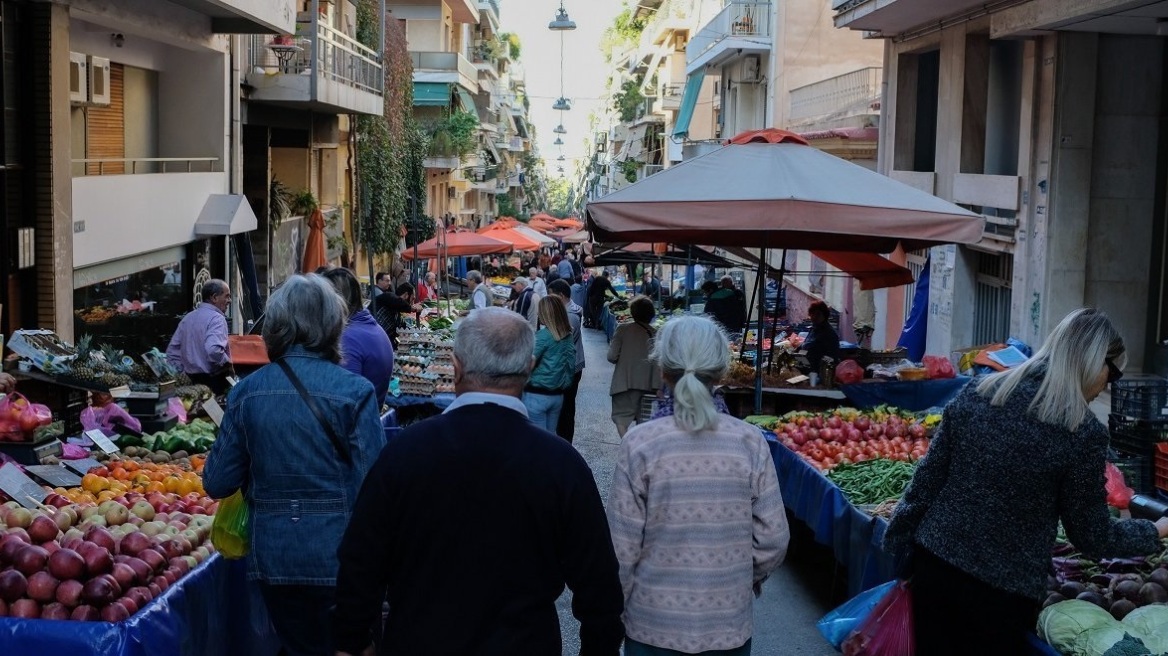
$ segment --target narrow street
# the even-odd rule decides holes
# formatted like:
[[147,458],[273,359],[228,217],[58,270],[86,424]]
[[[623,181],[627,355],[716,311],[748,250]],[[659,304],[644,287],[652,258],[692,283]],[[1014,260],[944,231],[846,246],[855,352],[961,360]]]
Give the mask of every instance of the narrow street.
[[[818,633],[814,623],[829,609],[834,563],[821,549],[809,546],[810,540],[794,524],[791,531],[802,539],[795,539],[786,561],[764,586],[762,597],[755,601],[755,620],[752,653],[760,656],[795,655],[829,656],[837,653]],[[584,335],[587,363],[579,392],[574,444],[592,467],[602,498],[607,501],[619,445],[615,427],[611,421],[608,391],[612,368],[606,358],[607,346],[604,333],[586,328]],[[579,627],[571,612],[571,593],[567,590],[558,602],[565,656],[579,654]]]

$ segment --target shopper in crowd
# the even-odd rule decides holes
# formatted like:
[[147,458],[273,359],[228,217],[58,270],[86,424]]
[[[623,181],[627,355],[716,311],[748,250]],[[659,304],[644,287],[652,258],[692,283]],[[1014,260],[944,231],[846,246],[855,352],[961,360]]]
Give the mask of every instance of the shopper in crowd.
[[221,500],[242,489],[250,510],[250,552],[247,558],[249,579],[257,581],[285,654],[334,654],[328,613],[334,602],[338,561],[336,552],[363,479],[386,443],[378,414],[380,404],[369,381],[340,367],[342,334],[349,311],[328,281],[312,274],[289,278],[268,300],[262,335],[272,362],[243,379],[230,394],[221,429],[205,464],[202,481],[207,494]]
[[561,253],[561,259],[558,265],[558,277],[570,281],[574,281],[575,277],[574,270],[572,263],[573,256],[570,250],[566,250]]
[[437,282],[437,277],[435,272],[427,272],[424,277],[418,288],[418,294],[417,298],[418,302],[423,302],[438,299]]
[[564,400],[564,393],[570,388],[576,364],[576,350],[567,311],[560,298],[546,297],[538,302],[539,321],[540,327],[536,333],[531,377],[524,391],[523,401],[532,422],[550,432],[556,431]]
[[370,299],[371,301],[375,299],[381,294],[389,290],[391,283],[391,279],[388,272],[376,272],[374,285],[370,290]]
[[402,315],[421,312],[421,304],[415,301],[415,290],[408,282],[400,284],[392,293],[386,293],[378,296],[374,304],[375,315],[379,324],[387,333],[394,348],[398,348],[397,334],[402,322]]
[[492,292],[488,285],[484,284],[483,276],[478,270],[472,270],[467,272],[466,276],[471,285],[471,310],[491,307],[493,306]]
[[374,387],[375,397],[380,405],[386,397],[393,369],[394,351],[387,334],[377,323],[370,312],[364,308],[360,290],[360,283],[350,270],[338,267],[327,271],[323,277],[331,283],[347,305],[348,315],[347,323],[342,334],[342,356],[341,365],[346,369],[369,380]]
[[630,426],[637,418],[643,398],[647,395],[654,395],[661,384],[659,368],[650,361],[649,356],[655,331],[651,324],[656,312],[650,299],[638,295],[629,303],[629,311],[633,321],[618,326],[609,345],[608,360],[615,365],[610,383],[611,416],[620,437],[624,437]]
[[537,260],[537,266],[543,271],[548,271],[551,264],[551,258],[546,249],[540,252],[540,254]]
[[521,276],[514,279],[511,286],[514,296],[510,303],[511,309],[525,318],[534,332],[538,327],[538,302],[528,279]]
[[[1077,309],[1061,321],[1038,352],[1023,364],[972,383],[944,410],[943,419],[894,514],[884,540],[885,549],[904,562],[903,573],[912,575],[913,607],[917,654],[1026,654],[1026,633],[1033,629],[1050,567],[1051,549],[1060,520],[1070,542],[1088,558],[1139,556],[1160,552],[1168,532],[1168,517],[1156,521],[1111,519],[1105,500],[1105,464],[1110,434],[1087,406],[1109,383],[1119,379],[1127,360],[1123,339],[1107,317],[1096,309]],[[978,631],[960,631],[974,625]]]
[[539,268],[531,266],[528,270],[528,275],[530,283],[537,301],[542,298],[548,295],[548,290],[545,282],[541,276],[541,272]]
[[719,287],[710,294],[705,306],[704,313],[711,316],[715,320],[729,333],[738,333],[743,331],[747,318],[745,297],[742,291],[737,289],[732,278],[727,275],[721,278]]
[[621,444],[608,504],[608,516],[618,559],[625,603],[625,656],[656,656],[662,654],[717,654],[721,656],[750,655],[752,630],[752,594],[760,594],[762,582],[782,563],[789,540],[789,531],[774,464],[765,440],[755,427],[716,411],[711,389],[729,370],[730,354],[726,338],[716,324],[706,317],[684,316],[668,321],[658,333],[652,355],[675,399],[675,414],[632,429]]
[[640,294],[645,296],[656,304],[660,302],[661,286],[659,281],[655,278],[649,269],[643,272],[640,290]]
[[[531,422],[520,399],[530,371],[534,337],[524,320],[501,307],[471,312],[455,334],[454,355],[456,401],[440,416],[409,426],[386,447],[367,478],[340,549],[340,571],[334,623],[338,650],[359,655],[371,642],[371,629],[380,617],[383,599],[391,606],[381,649],[392,654],[561,654],[561,632],[555,604],[566,584],[573,592],[572,612],[580,621],[580,652],[587,655],[616,656],[624,633],[619,617],[622,605],[616,561],[599,494],[587,464],[572,446]],[[463,568],[469,553],[475,565]]]
[[607,269],[592,279],[588,290],[587,303],[588,312],[592,319],[593,325],[599,329],[603,328],[602,319],[604,312],[604,305],[609,294],[615,297],[619,297],[612,285]]
[[835,363],[840,362],[840,338],[830,323],[830,309],[824,301],[815,301],[809,306],[808,317],[812,324],[811,329],[802,347],[810,368],[809,372],[818,374],[823,358],[829,358]]
[[395,261],[391,267],[391,276],[392,280],[391,284],[392,288],[396,290],[403,284],[411,283],[410,276],[410,270],[404,267],[400,261]]
[[573,442],[576,411],[576,400],[585,364],[585,354],[583,342],[583,309],[571,299],[571,290],[566,281],[556,280],[549,284],[549,295],[560,300],[564,304],[571,329],[576,358],[572,382],[564,394],[564,400],[555,432],[569,442]]
[[186,374],[193,383],[207,385],[217,396],[226,393],[230,387],[226,379],[233,374],[228,337],[228,328],[225,313],[231,301],[232,295],[226,282],[213,278],[201,287],[202,301],[197,308],[186,314],[180,322],[166,350],[167,363]]

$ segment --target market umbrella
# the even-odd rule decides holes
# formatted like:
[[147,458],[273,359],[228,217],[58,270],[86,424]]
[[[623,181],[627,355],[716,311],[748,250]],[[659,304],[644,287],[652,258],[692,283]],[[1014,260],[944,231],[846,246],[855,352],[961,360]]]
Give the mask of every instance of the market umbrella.
[[324,232],[325,224],[324,215],[318,207],[310,216],[308,222],[309,231],[305,243],[305,249],[301,269],[302,273],[311,273],[327,263],[326,242]]
[[[430,259],[435,258],[507,253],[512,250],[511,244],[485,235],[481,235],[473,232],[454,232],[436,237],[419,244],[417,250],[419,259]],[[402,254],[403,258],[409,260],[414,258],[413,249],[407,249]]]
[[774,129],[745,133],[719,149],[676,165],[586,205],[585,215],[589,226],[599,241],[664,241],[680,243],[891,253],[899,244],[909,251],[945,243],[976,243],[983,235],[984,219],[951,203],[811,147],[799,135]]
[[516,250],[527,251],[537,251],[542,246],[539,242],[524,234],[512,228],[494,228],[490,230],[480,230],[478,234],[511,244]]

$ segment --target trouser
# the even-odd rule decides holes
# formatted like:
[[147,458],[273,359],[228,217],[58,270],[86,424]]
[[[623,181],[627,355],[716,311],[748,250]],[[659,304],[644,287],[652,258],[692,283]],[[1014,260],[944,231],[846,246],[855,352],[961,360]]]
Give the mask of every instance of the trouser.
[[556,433],[570,443],[572,443],[574,438],[575,418],[576,412],[576,398],[581,380],[582,376],[582,371],[577,371],[574,376],[570,387],[565,391],[563,403],[556,427]]
[[216,374],[211,374],[193,373],[188,375],[192,383],[206,385],[216,396],[220,396],[229,391],[230,387],[225,378],[232,373],[229,369]]
[[[670,649],[651,646],[625,637],[624,656],[694,656],[694,655]],[[723,650],[711,650],[699,652],[697,656],[749,656],[751,652],[751,642],[749,638],[745,644],[738,648]]]
[[1036,624],[1039,603],[1031,599],[997,589],[942,560],[924,548],[917,546],[914,553],[910,585],[917,656],[1019,656],[1030,653],[1025,636]]
[[332,622],[331,611],[335,603],[335,586],[280,585],[260,584],[261,592],[274,628],[282,646],[280,654],[288,656],[332,656],[335,652],[332,642],[331,631]]

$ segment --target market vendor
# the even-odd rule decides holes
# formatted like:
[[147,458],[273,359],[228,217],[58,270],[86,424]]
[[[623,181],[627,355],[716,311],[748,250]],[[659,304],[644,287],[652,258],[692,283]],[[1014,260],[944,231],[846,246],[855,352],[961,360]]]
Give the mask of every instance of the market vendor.
[[838,362],[840,358],[839,336],[829,323],[830,312],[826,303],[822,301],[815,301],[809,307],[808,313],[812,326],[803,345],[809,367],[809,371],[818,373],[822,359],[826,357]]
[[409,282],[400,284],[392,293],[384,293],[378,296],[375,302],[375,313],[379,323],[389,336],[394,349],[398,349],[397,333],[400,323],[402,314],[420,312],[422,308],[420,303],[415,302],[415,289]]
[[587,304],[588,313],[591,318],[594,325],[600,326],[603,306],[609,293],[618,298],[621,298],[616,292],[611,283],[607,270],[600,272],[600,275],[593,278],[588,291]]
[[228,329],[225,313],[232,297],[229,287],[223,280],[213,279],[203,285],[201,292],[202,303],[183,317],[167,348],[167,362],[173,367],[185,373],[193,383],[206,385],[218,396],[228,391],[227,377],[234,375],[228,341]]
[[6,394],[16,390],[16,379],[8,373],[0,373],[0,393]]

